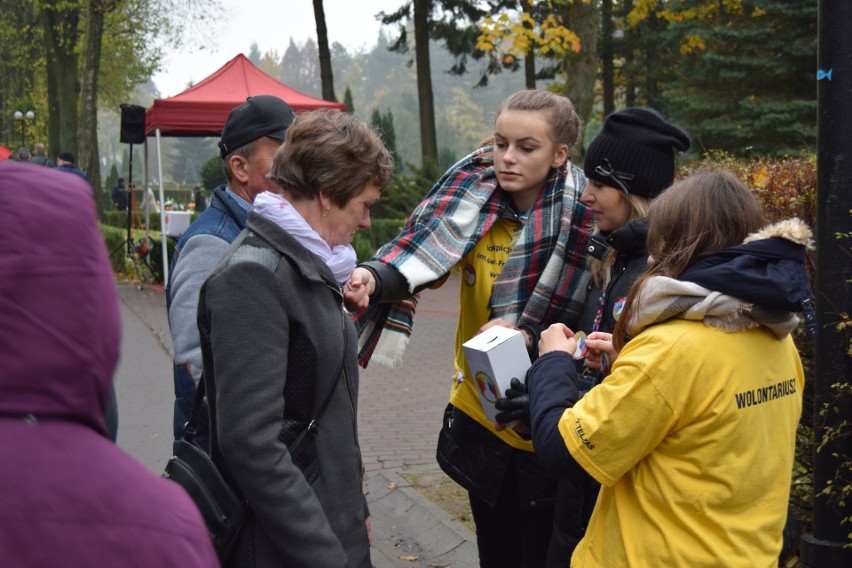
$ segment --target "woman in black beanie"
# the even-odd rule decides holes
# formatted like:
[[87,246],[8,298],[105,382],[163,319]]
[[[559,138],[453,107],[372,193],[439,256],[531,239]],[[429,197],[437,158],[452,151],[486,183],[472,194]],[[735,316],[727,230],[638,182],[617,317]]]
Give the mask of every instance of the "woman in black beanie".
[[[587,182],[581,200],[594,214],[597,227],[588,249],[588,266],[592,276],[583,310],[574,333],[586,335],[593,343],[596,338],[609,339],[631,284],[646,268],[645,238],[647,233],[647,211],[651,201],[674,181],[676,153],[689,150],[690,140],[684,131],[668,122],[654,109],[634,107],[614,113],[607,118],[601,131],[588,148],[584,165]],[[584,533],[598,494],[599,484],[586,474],[582,480],[560,479],[554,517],[554,528],[549,548],[548,567],[564,567]],[[591,350],[587,353],[575,353],[581,394],[602,380],[609,370],[606,358]],[[506,408],[507,415],[496,417],[507,423],[518,416],[511,399],[501,399],[496,406]],[[531,335],[537,336],[541,329],[527,329]]]
[[[607,118],[601,132],[592,142],[587,151],[583,170],[588,180],[581,200],[594,213],[597,230],[588,249],[588,263],[592,276],[586,301],[576,331],[583,332],[592,340],[596,338],[609,339],[622,308],[630,286],[646,270],[648,253],[645,248],[647,229],[647,212],[650,202],[674,182],[676,152],[689,150],[690,140],[684,131],[668,122],[656,111],[649,108],[635,107],[614,113]],[[549,555],[548,566],[564,566],[584,533],[598,494],[599,484],[589,475],[580,480],[560,479]],[[609,371],[607,359],[598,351],[576,361],[586,390],[600,382]]]
[[[656,111],[650,108],[634,107],[614,113],[607,118],[601,132],[588,147],[583,171],[588,179],[581,201],[594,213],[597,229],[588,249],[588,263],[592,276],[585,305],[575,332],[583,332],[591,339],[610,338],[630,287],[637,277],[646,270],[648,253],[645,248],[647,229],[647,212],[650,202],[674,182],[676,152],[689,150],[690,140],[684,131],[668,122]],[[580,480],[561,479],[559,483],[548,565],[564,567],[584,533],[598,494],[599,484],[589,475]],[[576,361],[586,391],[602,380],[609,370],[606,357],[598,351]]]

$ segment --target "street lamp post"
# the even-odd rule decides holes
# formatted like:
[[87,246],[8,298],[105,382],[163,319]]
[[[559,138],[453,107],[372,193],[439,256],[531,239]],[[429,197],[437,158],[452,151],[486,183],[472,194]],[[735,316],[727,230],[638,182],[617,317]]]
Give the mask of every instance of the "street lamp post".
[[22,141],[21,146],[26,148],[26,138],[25,134],[26,128],[26,120],[34,120],[34,112],[30,110],[25,113],[18,111],[14,111],[14,120],[21,122],[21,131]]

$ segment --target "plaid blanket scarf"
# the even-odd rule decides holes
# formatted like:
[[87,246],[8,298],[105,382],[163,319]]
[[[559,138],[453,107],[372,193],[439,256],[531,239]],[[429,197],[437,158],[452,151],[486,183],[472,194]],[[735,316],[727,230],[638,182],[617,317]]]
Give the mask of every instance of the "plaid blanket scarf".
[[[415,291],[442,278],[464,258],[500,217],[517,218],[507,193],[500,190],[493,166],[492,148],[487,145],[459,161],[433,187],[414,211],[398,236],[378,250],[372,259],[392,265],[406,278],[413,295],[409,299],[391,304],[375,304],[353,316],[359,336],[359,361],[364,368],[371,359],[390,366],[399,366],[411,332],[417,300]],[[529,213],[506,264],[493,287],[490,305],[492,318],[502,318],[514,324],[564,322],[571,326],[580,315],[585,298],[589,274],[585,267],[585,245],[592,228],[592,215],[578,199],[586,181],[582,171],[571,164],[551,173],[537,202]]]

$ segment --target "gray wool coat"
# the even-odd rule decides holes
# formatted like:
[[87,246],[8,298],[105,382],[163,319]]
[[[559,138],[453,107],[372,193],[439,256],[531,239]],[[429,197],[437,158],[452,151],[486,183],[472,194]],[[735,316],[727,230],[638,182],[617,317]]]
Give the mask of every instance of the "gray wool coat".
[[[246,227],[202,286],[199,302],[198,319],[211,420],[211,455],[228,481],[246,497],[253,511],[253,521],[239,547],[253,549],[254,566],[338,568],[345,567],[369,568],[371,564],[365,520],[369,516],[362,486],[362,466],[356,428],[358,376],[355,329],[343,310],[341,290],[326,264],[275,224],[250,211]],[[301,431],[332,388],[334,393],[319,423],[318,433],[300,458],[307,460],[306,474],[294,464],[287,446],[287,432]],[[344,361],[339,382],[335,373]]]

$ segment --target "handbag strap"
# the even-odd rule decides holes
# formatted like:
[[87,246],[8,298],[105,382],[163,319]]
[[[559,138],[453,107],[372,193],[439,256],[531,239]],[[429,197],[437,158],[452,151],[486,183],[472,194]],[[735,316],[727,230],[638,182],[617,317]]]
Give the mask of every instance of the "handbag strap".
[[[343,369],[346,357],[348,342],[348,334],[345,325],[344,315],[341,311],[341,320],[344,340],[343,355],[341,359],[336,372],[334,381],[328,390],[318,411],[309,422],[306,428],[311,436],[315,437],[318,431],[318,427],[317,423],[324,413],[337,386],[343,373]],[[191,442],[197,431],[196,428],[197,421],[201,413],[201,409],[205,393],[205,383],[203,374],[196,389],[191,412],[190,417],[184,429],[182,438],[187,441]]]
[[182,439],[186,441],[191,442],[197,432],[196,425],[201,412],[203,401],[205,394],[205,384],[203,374],[197,386],[189,419],[184,428]]
[[348,346],[348,334],[345,325],[344,315],[341,311],[341,320],[344,340],[343,355],[337,369],[334,382],[329,389],[319,409],[314,418],[309,421],[307,428],[308,433],[313,437],[317,436],[318,430],[317,422],[321,418],[329,403],[334,391],[339,383],[342,375]]

